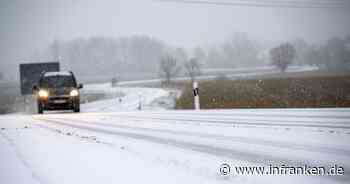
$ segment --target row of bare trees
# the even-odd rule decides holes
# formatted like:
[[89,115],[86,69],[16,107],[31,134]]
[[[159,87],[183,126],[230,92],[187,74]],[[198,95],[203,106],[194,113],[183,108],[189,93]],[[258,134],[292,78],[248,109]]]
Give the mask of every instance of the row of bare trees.
[[309,62],[307,63],[318,66],[321,70],[336,71],[349,71],[350,57],[350,35],[346,38],[333,38],[328,40],[325,44],[317,46],[313,45],[306,44],[303,50],[307,51],[302,56],[305,58],[305,62]]
[[316,66],[321,70],[336,72],[349,71],[350,69],[350,36],[349,36],[345,38],[338,38],[336,37],[328,40],[325,44],[321,45],[310,44],[305,41],[301,39],[298,39],[288,43],[284,43],[270,50],[270,59],[272,64],[278,67],[281,71],[285,71],[289,64],[304,65],[312,65]]
[[[122,37],[118,38],[102,37],[80,38],[68,41],[55,41],[45,50],[41,53],[35,53],[31,59],[34,61],[59,61],[63,67],[74,71],[81,76],[97,76],[102,75],[111,77],[115,75],[122,76],[132,77],[136,79],[142,77],[147,74],[154,74],[158,69],[159,59],[168,46],[161,41],[147,36],[132,36],[130,37]],[[135,75],[141,75],[141,77],[135,77]],[[150,77],[157,77],[156,76],[147,76]]]
[[208,47],[205,54],[206,57],[204,61],[208,67],[213,68],[225,68],[230,67],[228,68],[243,67],[251,67],[264,65],[264,64],[259,57],[259,53],[263,50],[260,44],[256,41],[248,37],[248,35],[244,33],[234,33],[229,36],[222,42],[217,44],[213,44]]
[[189,77],[192,82],[196,79],[197,76],[201,75],[201,69],[202,65],[199,60],[198,58],[194,58],[194,57],[184,61],[183,63],[179,62],[179,60],[174,56],[170,54],[166,54],[161,58],[160,63],[159,74],[160,76],[163,80],[163,84],[166,85],[170,85],[172,81],[172,79],[179,75],[179,74],[183,68],[184,72],[187,77]]
[[240,33],[236,33],[227,38],[222,43],[209,45],[206,47],[197,47],[192,50],[188,50],[183,48],[174,48],[159,40],[145,36],[136,36],[116,38],[95,37],[84,39],[77,39],[69,41],[54,41],[44,54],[37,55],[30,60],[36,61],[46,61],[59,60],[61,64],[81,75],[107,75],[113,78],[116,74],[121,81],[127,78],[122,76],[133,77],[127,79],[153,78],[158,74],[164,79],[165,83],[170,83],[170,79],[176,76],[185,75],[194,80],[201,72],[200,68],[220,68],[253,67],[262,66],[271,63],[276,66],[283,72],[292,64],[307,65],[316,65],[320,68],[326,70],[343,70],[349,68],[350,48],[350,36],[344,39],[338,38],[330,39],[325,45],[312,45],[301,39],[282,44],[271,49],[249,38],[246,34]]

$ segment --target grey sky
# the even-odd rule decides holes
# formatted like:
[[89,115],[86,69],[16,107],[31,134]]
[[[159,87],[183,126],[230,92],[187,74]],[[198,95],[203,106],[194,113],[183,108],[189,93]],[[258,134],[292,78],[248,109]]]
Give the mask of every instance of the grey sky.
[[350,9],[333,10],[327,9],[297,9],[275,8],[262,8],[185,4],[163,3],[151,0],[59,0],[55,1],[45,0],[0,0],[0,64],[1,70],[10,63],[15,64],[24,59],[34,51],[46,47],[53,39],[68,40],[79,37],[100,36],[110,36],[114,37],[138,34],[148,35],[162,40],[173,45],[179,46],[190,47],[224,40],[231,32],[244,32],[256,39],[271,41],[281,41],[298,37],[314,42],[323,41],[333,36],[343,36],[350,33]]

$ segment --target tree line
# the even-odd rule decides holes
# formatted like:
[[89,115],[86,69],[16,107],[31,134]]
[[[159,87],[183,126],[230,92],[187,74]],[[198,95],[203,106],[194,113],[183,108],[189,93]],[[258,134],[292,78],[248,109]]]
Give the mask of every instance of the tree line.
[[[244,34],[236,34],[221,45],[217,46],[213,46],[206,51],[198,47],[194,51],[194,57],[187,59],[184,63],[185,74],[193,81],[201,72],[202,66],[214,68],[219,67],[223,68],[228,67],[232,68],[237,67],[261,66],[266,65],[273,65],[282,72],[285,72],[290,65],[308,65],[317,66],[321,70],[331,72],[350,72],[350,36],[343,39],[341,38],[331,38],[323,45],[312,45],[301,39],[297,39],[293,41],[283,43],[271,48],[265,48],[269,53],[264,55],[264,48],[260,46],[258,43],[251,40]],[[162,76],[165,80],[167,84],[170,83],[170,79],[178,74],[179,69],[182,65],[176,65],[176,57],[167,56],[162,58],[161,65]]]
[[160,40],[146,36],[136,36],[116,38],[99,37],[95,37],[84,39],[77,39],[69,41],[53,41],[47,49],[42,52],[33,54],[32,60],[37,61],[59,61],[64,68],[69,68],[79,75],[88,75],[92,76],[105,75],[112,77],[118,77],[125,76],[125,78],[135,75],[139,75],[139,78],[151,78],[162,77],[166,83],[170,83],[172,78],[176,76],[188,76],[193,80],[202,73],[202,68],[221,68],[252,67],[274,65],[283,72],[292,64],[297,65],[313,65],[317,66],[322,70],[340,71],[349,70],[350,46],[350,36],[346,38],[333,38],[328,40],[325,44],[321,45],[310,44],[301,39],[285,42],[273,47],[267,46],[249,38],[246,34],[240,33],[235,33],[226,39],[222,43],[214,44],[204,47],[199,46],[191,49],[187,49],[172,46]]
[[330,39],[324,44],[320,45],[310,44],[305,41],[301,39],[297,40],[293,42],[296,52],[296,64],[301,65],[305,64],[318,66],[322,70],[333,71],[337,72],[338,71],[349,71],[350,57],[350,35],[345,38],[341,38],[335,37]]

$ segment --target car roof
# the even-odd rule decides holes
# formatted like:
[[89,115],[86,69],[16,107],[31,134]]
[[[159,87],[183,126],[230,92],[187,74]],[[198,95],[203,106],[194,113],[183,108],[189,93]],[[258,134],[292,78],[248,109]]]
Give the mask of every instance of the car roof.
[[57,76],[72,76],[72,73],[67,71],[62,71],[58,72],[46,72],[44,73],[44,77]]

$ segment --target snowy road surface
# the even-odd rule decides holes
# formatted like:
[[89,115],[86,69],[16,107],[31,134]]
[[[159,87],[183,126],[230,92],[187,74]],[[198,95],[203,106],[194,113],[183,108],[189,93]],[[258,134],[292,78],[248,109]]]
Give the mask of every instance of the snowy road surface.
[[[350,109],[267,109],[263,110],[247,109],[240,110],[167,111],[134,111],[103,113],[54,113],[42,115],[12,115],[0,116],[0,183],[23,183],[27,184],[36,183],[46,184],[79,183],[194,183],[338,183],[349,183],[350,159]],[[275,165],[329,167],[335,165],[343,167],[346,175],[340,176],[312,176],[300,175],[296,176],[270,175],[239,175],[232,173],[223,177],[218,170],[222,163],[227,163],[233,166],[262,166]]]

